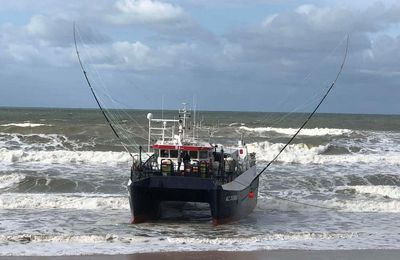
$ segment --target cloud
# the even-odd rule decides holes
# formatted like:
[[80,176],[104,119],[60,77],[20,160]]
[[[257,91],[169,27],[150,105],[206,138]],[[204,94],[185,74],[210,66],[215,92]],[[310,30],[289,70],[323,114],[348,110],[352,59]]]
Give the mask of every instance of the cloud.
[[[27,37],[31,40],[36,40],[41,45],[50,45],[62,47],[63,46],[69,46],[73,41],[73,21],[65,19],[46,16],[40,15],[34,15],[30,20],[30,22],[22,29],[28,34]],[[78,24],[78,28],[80,35],[84,36],[86,41],[93,44],[94,43],[99,44],[105,42],[110,41],[110,38],[103,34],[94,31],[89,27],[84,24]]]
[[108,15],[110,21],[116,24],[155,24],[170,23],[174,23],[178,22],[183,19],[186,19],[185,14],[182,8],[178,6],[167,3],[151,0],[118,0],[115,5],[115,13]]
[[197,55],[196,45],[184,43],[167,45],[158,47],[151,47],[139,41],[133,43],[126,41],[121,41],[119,42],[115,42],[110,45],[91,46],[82,50],[82,46],[79,47],[82,58],[86,64],[98,68],[108,70],[125,71],[140,72],[147,71],[174,70],[189,70],[198,65],[200,59]]
[[15,62],[20,63],[24,63],[31,64],[33,60],[35,60],[39,59],[40,55],[40,51],[31,45],[23,44],[9,44],[7,50],[9,55],[13,58]]
[[[207,93],[207,100],[211,100],[220,94],[229,93],[230,97],[220,105],[240,103],[243,97],[258,100],[251,103],[252,109],[271,109],[276,107],[276,99],[296,90],[300,101],[311,92],[299,93],[307,88],[314,91],[335,75],[343,55],[345,34],[350,33],[350,52],[341,83],[351,94],[362,88],[373,95],[376,86],[384,84],[389,88],[397,85],[400,44],[399,30],[400,26],[400,4],[389,5],[377,3],[365,5],[361,8],[350,8],[327,1],[288,7],[274,10],[274,14],[266,12],[264,18],[256,20],[247,13],[248,22],[221,35],[211,33],[215,21],[208,21],[204,13],[213,8],[214,16],[224,20],[225,4],[232,8],[248,5],[280,5],[276,0],[257,0],[256,4],[244,0],[203,2],[191,1],[121,0],[102,0],[94,4],[89,0],[60,2],[49,0],[39,1],[29,13],[30,1],[21,0],[15,3],[0,0],[0,11],[9,8],[27,13],[25,20],[8,22],[0,25],[0,66],[11,74],[20,75],[23,68],[27,71],[40,68],[50,71],[64,71],[77,69],[77,62],[73,47],[72,24],[76,20],[78,27],[78,43],[86,66],[100,69],[113,77],[112,84],[122,88],[122,82],[116,74],[122,71],[130,77],[140,77],[143,85],[157,92],[157,86],[170,84],[172,92],[188,88],[201,89],[201,93]],[[310,71],[315,84],[305,85],[299,83]],[[70,74],[59,80],[68,81]]]
[[213,34],[203,28],[188,15],[180,5],[153,0],[118,0],[115,4],[113,8],[105,13],[103,20],[116,26],[136,26],[133,28],[143,28],[156,33],[152,36],[154,40],[173,41],[176,43],[182,41],[198,40],[208,42],[215,42],[215,38]]
[[[9,65],[17,64],[27,66],[52,67],[61,67],[70,66],[75,63],[76,59],[72,45],[73,41],[73,23],[72,21],[56,17],[51,17],[43,15],[33,15],[26,25],[18,26],[10,24],[5,24],[0,27],[0,46],[1,50],[0,55],[3,65],[6,63]],[[111,40],[103,34],[96,33],[89,27],[81,24],[78,28],[78,38],[83,37],[86,43],[95,44],[102,44]]]
[[298,66],[306,67],[310,64],[326,56],[336,48],[338,44],[347,34],[351,34],[351,44],[350,48],[353,58],[360,58],[362,52],[364,59],[368,56],[373,56],[376,51],[372,46],[371,35],[380,32],[391,24],[400,22],[400,8],[394,7],[390,8],[373,5],[363,11],[353,10],[334,6],[320,7],[313,5],[302,5],[293,10],[275,14],[267,17],[259,24],[240,28],[226,34],[228,41],[228,46],[235,46],[241,52],[230,53],[230,59],[234,59],[238,62],[252,62],[277,65],[279,69],[289,70]]

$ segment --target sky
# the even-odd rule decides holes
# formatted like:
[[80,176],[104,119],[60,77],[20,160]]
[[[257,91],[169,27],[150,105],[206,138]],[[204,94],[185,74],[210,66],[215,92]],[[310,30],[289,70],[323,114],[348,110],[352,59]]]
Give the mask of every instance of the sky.
[[168,1],[154,0],[71,0],[67,1],[51,0],[0,0],[0,106],[25,107],[54,107],[95,108],[96,104],[87,86],[78,62],[73,43],[73,24],[76,23],[78,48],[89,77],[104,106],[145,109],[177,109],[182,102],[192,103],[201,110],[278,111],[311,111],[336,76],[345,53],[347,35],[349,35],[349,50],[344,69],[331,94],[321,108],[320,112],[341,113],[400,114],[400,1],[336,0],[295,1],[291,0],[172,0]]

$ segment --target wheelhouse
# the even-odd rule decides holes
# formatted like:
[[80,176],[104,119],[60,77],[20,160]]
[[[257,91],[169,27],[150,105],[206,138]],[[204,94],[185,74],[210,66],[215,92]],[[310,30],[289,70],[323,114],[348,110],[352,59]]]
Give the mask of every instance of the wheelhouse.
[[[191,177],[212,178],[223,183],[230,181],[254,165],[255,161],[251,154],[248,154],[246,145],[240,140],[238,146],[230,149],[226,149],[221,145],[217,145],[198,140],[197,136],[198,130],[195,123],[191,124],[188,119],[190,118],[190,112],[184,107],[179,113],[179,119],[154,119],[152,113],[147,115],[149,122],[149,140],[147,151],[151,155],[144,163],[139,163],[135,164],[132,171],[138,173],[135,177],[142,178],[148,176],[182,176]],[[134,169],[135,165],[141,165],[139,169]],[[154,122],[160,124],[160,126],[153,126]],[[151,145],[150,140],[158,140]],[[140,154],[139,162],[143,161]],[[193,131],[185,131],[190,129]]]

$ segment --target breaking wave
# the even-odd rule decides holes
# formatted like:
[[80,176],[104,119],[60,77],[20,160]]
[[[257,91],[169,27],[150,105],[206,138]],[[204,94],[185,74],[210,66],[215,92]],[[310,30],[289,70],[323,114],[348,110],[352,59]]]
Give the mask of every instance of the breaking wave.
[[[317,128],[309,129],[305,128],[307,129],[302,129],[299,134],[299,135],[308,136],[322,136],[329,135],[336,136],[348,134],[351,134],[353,131],[349,129],[345,129],[325,128]],[[267,132],[276,132],[281,134],[290,135],[294,135],[298,129],[294,128],[280,128],[266,127],[262,127],[252,128],[244,126],[240,126],[239,129],[251,132],[256,132],[260,133]]]
[[377,201],[372,201],[367,199],[347,200],[335,198],[326,200],[304,199],[288,198],[284,197],[280,200],[279,197],[271,197],[266,201],[259,203],[258,208],[262,210],[270,209],[284,211],[319,211],[324,210],[353,213],[366,213],[370,212],[381,213],[400,213],[400,200],[393,200],[389,199],[385,201],[381,200]]
[[311,240],[318,239],[327,240],[341,238],[351,238],[358,235],[355,233],[344,233],[346,232],[340,233],[308,232],[285,232],[283,233],[279,233],[264,235],[240,238],[236,237],[228,238],[215,238],[211,239],[203,238],[169,238],[167,241],[181,244],[185,243],[194,244],[202,244],[225,245],[238,245],[239,241],[242,245],[258,243],[267,241],[298,240]]
[[400,213],[400,201],[394,200],[386,201],[372,202],[369,200],[357,200],[353,201],[345,200],[331,199],[333,200],[328,200],[321,202],[322,206],[333,207],[338,209],[343,212],[371,212],[392,213]]
[[[176,237],[166,236],[161,238],[157,237],[120,235],[114,234],[84,235],[42,234],[30,234],[0,235],[0,243],[9,245],[4,247],[0,255],[26,255],[26,251],[30,255],[71,255],[94,254],[121,254],[153,252],[188,251],[220,250],[233,251],[247,251],[277,248],[275,243],[284,242],[300,243],[308,241],[319,241],[344,240],[356,238],[360,235],[356,232],[282,232],[274,234],[258,235],[247,237],[207,238]],[[25,246],[18,246],[20,244]],[[27,251],[28,246],[30,250]]]
[[51,150],[72,149],[76,150],[86,146],[93,147],[94,144],[85,142],[70,140],[67,136],[58,134],[30,134],[8,133],[0,133],[0,148],[14,149],[37,150]]
[[100,163],[113,165],[127,163],[130,161],[130,156],[125,152],[99,151],[70,151],[66,150],[48,151],[31,151],[13,150],[9,150],[2,148],[0,151],[0,160],[4,163],[15,163],[30,162],[48,164],[56,164],[54,163],[63,164],[67,163],[78,164],[96,164]]
[[336,191],[356,194],[369,195],[376,196],[380,196],[386,198],[396,199],[400,199],[400,187],[398,186],[386,185],[358,185],[354,186],[351,186],[337,187]]
[[[353,153],[349,152],[344,154],[337,154],[331,155],[326,153],[332,146],[329,144],[316,146],[312,146],[302,143],[298,144],[292,144],[287,147],[283,153],[279,156],[277,160],[284,163],[315,164],[355,164],[359,163],[366,164],[381,164],[400,165],[400,152],[391,152],[361,153]],[[269,161],[273,159],[283,147],[284,143],[273,143],[267,141],[249,144],[248,145],[249,152],[255,152],[258,161]]]
[[35,127],[46,126],[51,126],[51,125],[36,123],[32,123],[26,122],[24,123],[14,123],[4,124],[0,125],[1,126],[6,127],[13,126],[17,127],[26,128],[31,127],[31,128]]
[[105,209],[129,209],[129,202],[127,196],[104,194],[47,194],[5,193],[0,195],[0,208],[3,209],[81,209],[90,209],[94,210]]
[[[329,145],[321,145],[314,147],[310,147],[305,144],[293,144],[288,146],[278,159],[278,161],[292,163],[307,163],[317,161],[317,156],[324,152],[328,149]],[[248,145],[249,152],[255,152],[257,160],[265,161],[269,161],[273,159],[283,147],[285,145],[282,143],[272,143],[265,141],[266,142],[253,143]]]
[[21,175],[23,174],[11,173],[13,174],[1,175],[0,176],[0,189],[3,189],[11,187],[16,184],[20,183],[21,181],[25,179],[25,176]]

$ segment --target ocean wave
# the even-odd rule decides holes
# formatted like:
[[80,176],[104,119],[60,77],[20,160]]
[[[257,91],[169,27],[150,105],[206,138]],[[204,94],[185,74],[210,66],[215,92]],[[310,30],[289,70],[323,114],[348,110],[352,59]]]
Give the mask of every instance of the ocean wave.
[[398,186],[386,185],[357,185],[355,186],[347,186],[337,187],[336,190],[340,192],[344,192],[362,194],[377,196],[380,196],[386,198],[396,199],[400,199],[400,187]]
[[372,165],[393,165],[397,166],[400,165],[400,153],[374,154],[368,154],[356,153],[358,154],[334,155],[324,155],[316,156],[308,161],[304,159],[301,163],[327,164],[331,164],[342,165],[347,164],[347,165],[351,164]]
[[324,200],[306,199],[302,199],[286,197],[269,197],[267,196],[269,201],[258,203],[258,209],[263,210],[270,209],[268,210],[293,211],[297,211],[301,212],[306,211],[322,211],[320,210],[330,211],[354,213],[400,213],[400,201],[396,200],[386,200],[388,201],[378,200],[374,201],[370,199],[354,199],[348,200],[335,198]]
[[210,238],[176,237],[167,236],[161,237],[135,236],[111,234],[82,235],[76,234],[13,234],[9,235],[5,234],[0,235],[0,243],[7,245],[2,247],[2,251],[0,255],[52,255],[71,255],[94,254],[122,254],[151,252],[192,251],[216,250],[237,251],[247,251],[271,249],[279,247],[285,247],[283,243],[291,242],[295,244],[297,243],[318,242],[337,240],[346,240],[359,237],[359,233],[355,232],[283,232],[274,234],[258,235],[247,237],[230,237],[224,238],[220,237]]
[[[351,152],[344,154],[326,154],[330,147],[331,144],[315,146],[310,146],[301,142],[300,144],[292,144],[288,146],[282,154],[278,157],[277,161],[286,163],[313,164],[341,164],[339,165],[348,164],[379,164],[400,165],[400,152],[393,152],[389,151],[376,153],[351,153]],[[255,152],[258,161],[270,161],[277,155],[284,145],[283,143],[271,143],[267,141],[248,144],[248,148],[249,152]]]
[[333,199],[322,202],[322,206],[337,208],[342,212],[370,212],[393,213],[400,213],[400,201],[393,200],[389,201],[382,201],[360,200],[346,200]]
[[1,126],[6,127],[13,126],[17,127],[26,128],[31,127],[31,128],[35,127],[46,126],[52,126],[52,125],[37,123],[32,123],[26,122],[24,123],[14,123],[4,124],[0,125]]
[[246,125],[244,123],[234,122],[235,123],[231,123],[227,126],[231,127],[241,125],[242,126]]
[[67,193],[61,194],[43,194],[21,193],[4,193],[0,195],[0,209],[80,209],[78,210],[87,209],[97,210],[106,209],[129,209],[129,202],[128,197],[115,194],[71,194]]
[[4,148],[17,147],[20,149],[31,150],[49,150],[69,148],[74,149],[79,149],[85,146],[92,146],[95,144],[91,144],[84,142],[79,142],[74,140],[70,140],[67,136],[58,134],[42,134],[38,133],[32,134],[6,133],[0,132],[0,148]]
[[44,234],[20,234],[16,235],[0,235],[0,242],[21,242],[25,243],[30,242],[74,242],[87,243],[106,242],[110,242],[116,239],[118,237],[110,234],[102,235],[66,235]]
[[185,244],[183,243],[194,244],[221,245],[232,245],[232,246],[240,244],[244,245],[260,243],[267,241],[285,241],[296,240],[300,241],[309,240],[323,240],[342,239],[351,238],[357,236],[357,233],[349,232],[340,232],[342,233],[334,232],[285,232],[281,233],[277,233],[264,235],[257,235],[250,237],[243,237],[241,238],[237,237],[211,238],[213,239],[205,238],[194,238],[190,237],[178,238],[168,238],[167,240],[172,243]]
[[[292,163],[307,163],[317,161],[316,157],[320,154],[324,152],[328,149],[329,145],[321,145],[313,147],[300,143],[302,144],[293,144],[288,146],[278,159],[278,161]],[[267,141],[263,142],[248,144],[248,148],[249,152],[255,152],[257,160],[265,161],[269,161],[273,159],[279,152],[283,148],[284,144],[282,143],[271,143]]]
[[34,151],[12,150],[8,150],[4,148],[0,148],[0,161],[10,164],[12,163],[33,162],[31,163],[54,164],[56,163],[61,164],[71,163],[74,164],[97,164],[99,163],[104,164],[115,165],[119,164],[128,163],[132,158],[125,152],[99,151],[70,151],[66,150],[46,151]]
[[3,189],[11,187],[16,184],[17,184],[26,178],[25,177],[25,176],[21,174],[13,173],[12,174],[0,175],[0,189]]
[[[300,131],[299,135],[308,136],[317,136],[334,135],[332,136],[338,135],[351,134],[353,131],[349,129],[345,129],[325,128],[317,128],[309,129],[305,128]],[[282,128],[264,127],[260,127],[252,128],[244,126],[242,126],[238,129],[252,132],[256,132],[260,133],[267,132],[276,132],[282,134],[289,135],[293,135],[299,130],[296,128]]]

